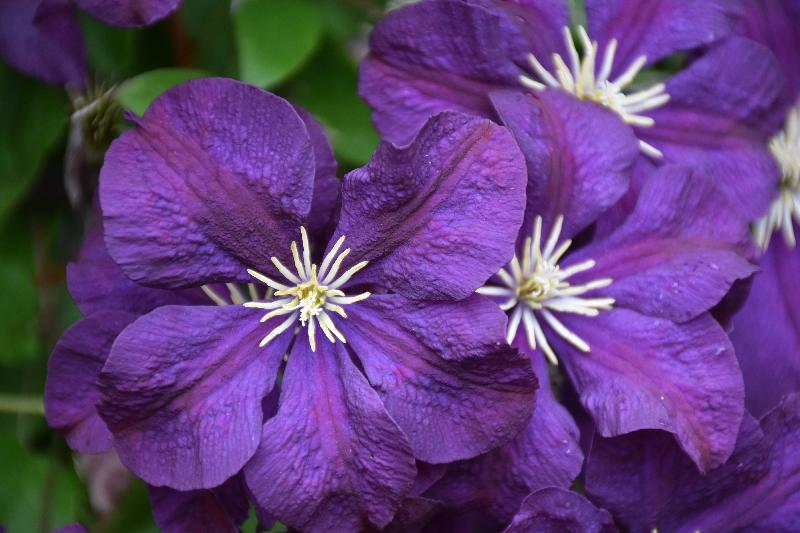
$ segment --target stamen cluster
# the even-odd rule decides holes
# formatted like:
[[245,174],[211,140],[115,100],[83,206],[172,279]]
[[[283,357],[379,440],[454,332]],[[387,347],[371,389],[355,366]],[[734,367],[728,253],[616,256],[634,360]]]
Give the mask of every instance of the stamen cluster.
[[533,350],[539,345],[553,365],[558,365],[557,358],[546,337],[537,314],[560,336],[582,351],[589,352],[590,348],[586,342],[570,330],[553,313],[572,313],[587,316],[597,316],[601,310],[612,309],[614,298],[585,298],[580,296],[592,290],[608,287],[613,281],[609,278],[603,278],[579,285],[572,285],[567,280],[575,274],[589,270],[595,266],[595,260],[589,260],[561,269],[558,263],[572,244],[572,240],[566,240],[557,245],[563,224],[563,216],[557,217],[546,243],[542,249],[542,219],[537,215],[532,237],[526,239],[523,247],[521,260],[515,255],[509,265],[509,270],[502,269],[496,274],[506,286],[483,286],[477,292],[484,295],[509,298],[500,306],[503,310],[511,312],[507,329],[507,342],[512,343],[522,322],[528,342]]
[[772,138],[769,145],[771,151],[779,166],[782,176],[779,188],[779,194],[770,207],[768,213],[755,224],[754,230],[755,240],[765,251],[774,231],[781,230],[787,246],[794,247],[796,243],[792,219],[800,225],[800,100],[789,112],[786,122],[785,129]]
[[315,336],[317,325],[332,344],[337,340],[346,343],[345,338],[334,322],[330,313],[334,313],[343,318],[347,318],[347,314],[342,306],[364,300],[370,296],[370,291],[349,297],[340,289],[356,273],[368,265],[368,261],[361,261],[337,277],[343,261],[350,252],[350,247],[338,254],[346,236],[340,237],[325,257],[320,267],[311,263],[311,255],[309,241],[305,228],[301,227],[302,247],[302,260],[296,242],[292,242],[291,249],[296,272],[289,271],[276,257],[271,257],[271,262],[290,284],[280,283],[255,270],[248,270],[249,274],[274,290],[273,297],[279,297],[275,300],[246,302],[243,306],[269,310],[262,318],[261,323],[271,318],[286,315],[290,315],[261,340],[259,346],[263,347],[298,321],[303,326],[307,326],[309,341],[312,351],[316,351]]
[[[640,56],[620,75],[613,80],[608,79],[611,72],[618,43],[616,39],[611,40],[605,50],[602,63],[596,72],[596,66],[599,53],[597,41],[591,41],[586,31],[582,26],[577,26],[583,50],[583,58],[579,56],[568,27],[563,28],[564,39],[570,59],[570,67],[559,54],[553,53],[554,74],[547,70],[533,53],[528,55],[529,61],[540,82],[524,75],[519,77],[520,81],[524,86],[537,91],[543,91],[548,87],[559,88],[574,95],[580,99],[587,99],[601,104],[613,110],[628,124],[641,127],[650,127],[654,125],[654,119],[639,113],[660,107],[669,101],[670,97],[665,91],[665,85],[660,83],[646,89],[626,94],[623,90],[630,85],[645,65],[647,60],[646,56]],[[641,151],[654,158],[663,158],[662,152],[645,141],[639,140]]]

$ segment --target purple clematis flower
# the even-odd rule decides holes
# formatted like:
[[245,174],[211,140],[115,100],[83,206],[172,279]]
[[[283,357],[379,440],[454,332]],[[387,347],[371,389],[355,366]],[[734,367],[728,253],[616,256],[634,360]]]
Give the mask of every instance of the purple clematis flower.
[[728,462],[704,475],[700,474],[668,437],[660,431],[643,431],[611,439],[596,438],[587,462],[586,489],[593,501],[610,510],[619,522],[634,533],[654,530],[672,532],[717,531],[755,531],[788,532],[797,531],[800,525],[800,396],[793,393],[761,418],[760,425],[747,415],[743,421],[734,453]]
[[[167,290],[142,286],[129,279],[109,255],[104,242],[102,220],[98,211],[98,223],[88,232],[77,261],[68,266],[67,275],[70,292],[85,317],[66,332],[56,346],[50,359],[45,392],[46,413],[49,424],[63,432],[71,448],[80,453],[98,453],[113,449],[112,437],[105,423],[96,412],[100,394],[97,388],[97,378],[119,333],[137,318],[161,306],[174,305],[208,305],[232,303],[240,292],[238,287],[193,288],[177,290]],[[196,524],[214,524],[218,531],[236,531],[246,517],[246,505],[251,499],[245,489],[242,475],[237,475],[214,489],[183,492],[163,487],[151,487],[150,494],[155,521],[163,531],[178,533],[197,529]],[[330,213],[335,207],[338,191],[335,158],[320,125],[304,110],[297,108],[312,142],[316,166],[315,179],[318,185],[315,191],[314,204],[320,213]],[[277,396],[272,394],[262,403],[266,417],[273,416],[277,410]],[[311,227],[319,231],[319,220],[311,220]],[[265,515],[260,521],[265,525],[271,523],[271,518]]]
[[0,56],[13,67],[24,73],[51,84],[63,85],[72,90],[84,90],[86,82],[86,62],[82,31],[78,23],[76,7],[109,24],[127,27],[149,25],[167,16],[178,7],[180,0],[0,0]]
[[722,328],[708,314],[736,280],[749,277],[756,268],[744,257],[750,249],[747,228],[710,179],[683,167],[665,165],[648,177],[629,215],[610,233],[590,235],[592,226],[625,194],[631,169],[638,156],[638,143],[631,131],[608,110],[557,92],[534,96],[516,92],[493,93],[493,103],[527,157],[529,176],[526,218],[517,243],[521,253],[479,293],[492,297],[509,315],[507,341],[530,357],[541,384],[533,417],[526,428],[512,442],[478,458],[451,464],[446,475],[422,495],[456,508],[481,508],[501,523],[508,523],[527,494],[546,488],[568,488],[581,470],[583,459],[577,425],[549,387],[547,362],[564,368],[582,403],[605,437],[647,428],[670,430],[702,471],[722,464],[732,452],[743,411],[743,381],[730,343]]
[[[396,10],[377,25],[370,38],[370,54],[361,67],[360,92],[374,110],[373,119],[381,134],[399,143],[409,139],[429,115],[449,108],[500,120],[491,95],[499,89],[542,95],[558,91],[606,107],[635,132],[648,165],[675,163],[691,166],[719,183],[722,194],[741,207],[739,211],[752,218],[759,216],[770,200],[776,168],[764,144],[780,120],[774,104],[779,97],[783,82],[771,54],[761,45],[729,34],[739,12],[738,3],[725,0],[586,1],[588,31],[578,27],[580,52],[569,33],[567,2],[476,0],[426,1]],[[685,69],[662,83],[640,85],[636,76],[642,69],[677,52],[693,52]]]
[[[513,254],[513,244],[524,210],[525,163],[510,133],[486,120],[446,112],[431,120],[407,148],[381,145],[369,165],[345,176],[332,237],[323,238],[329,226],[317,222],[331,211],[317,202],[314,153],[307,128],[289,103],[258,89],[231,80],[207,79],[182,84],[157,99],[137,125],[112,144],[101,173],[100,193],[109,252],[129,277],[140,283],[172,289],[202,286],[213,296],[216,284],[264,283],[242,291],[233,306],[163,306],[132,323],[116,340],[99,378],[103,397],[99,409],[124,463],[147,482],[186,491],[215,487],[242,469],[257,506],[302,531],[351,530],[386,526],[411,489],[416,472],[415,459],[440,464],[473,457],[508,441],[529,421],[536,381],[528,360],[503,342],[505,317],[490,300],[472,293]],[[284,361],[278,414],[265,420],[261,401],[273,388]]]

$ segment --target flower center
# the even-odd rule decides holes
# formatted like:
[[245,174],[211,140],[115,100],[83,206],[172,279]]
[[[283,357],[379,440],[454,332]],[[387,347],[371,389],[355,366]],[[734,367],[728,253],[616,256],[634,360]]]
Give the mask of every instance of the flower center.
[[755,224],[754,229],[755,241],[766,251],[773,232],[777,230],[781,230],[787,245],[793,248],[796,244],[792,219],[800,225],[800,99],[787,115],[785,129],[771,139],[769,146],[782,174],[778,197],[774,200],[766,215]]
[[273,264],[289,284],[281,283],[253,270],[248,269],[248,273],[275,291],[272,295],[278,299],[266,298],[267,301],[255,301],[243,303],[245,307],[264,309],[269,311],[262,317],[261,323],[278,316],[290,315],[273,329],[262,340],[258,346],[264,346],[299,320],[301,326],[307,326],[308,339],[313,352],[316,350],[315,332],[318,325],[330,342],[340,341],[346,344],[346,340],[333,321],[332,314],[336,314],[345,320],[348,316],[342,306],[354,303],[368,298],[371,293],[366,292],[353,296],[348,296],[340,289],[355,274],[369,263],[363,260],[338,276],[343,261],[352,249],[338,253],[345,239],[344,235],[338,239],[319,267],[310,261],[310,246],[305,228],[301,227],[302,247],[302,260],[296,242],[292,242],[291,248],[295,267],[295,273],[288,269],[275,257],[270,258]]
[[557,366],[558,360],[546,337],[538,317],[542,318],[558,335],[583,352],[590,352],[590,347],[586,342],[570,330],[556,317],[556,313],[571,313],[587,316],[597,316],[601,310],[612,309],[614,298],[587,298],[581,296],[590,291],[607,287],[613,282],[611,278],[603,278],[579,285],[572,285],[568,280],[572,275],[589,270],[596,265],[593,259],[561,269],[558,263],[573,241],[567,240],[557,245],[563,222],[563,216],[558,216],[545,245],[542,249],[542,219],[537,215],[532,237],[525,240],[520,260],[516,254],[509,265],[509,270],[501,269],[497,275],[506,286],[486,286],[479,288],[477,292],[484,295],[507,298],[500,306],[503,310],[511,312],[507,330],[507,342],[512,343],[522,323],[529,345],[534,351],[538,345],[553,364]]
[[[611,40],[605,50],[602,63],[597,72],[598,42],[591,41],[583,26],[577,26],[583,49],[583,57],[579,56],[568,27],[563,28],[564,39],[570,58],[570,67],[559,54],[553,54],[554,74],[547,70],[533,54],[529,54],[528,59],[539,81],[526,76],[520,76],[519,80],[524,86],[537,91],[543,91],[548,87],[559,88],[574,95],[580,99],[587,99],[608,107],[615,112],[629,125],[642,127],[650,127],[654,125],[654,119],[639,113],[660,107],[667,103],[671,97],[665,91],[665,85],[660,83],[643,90],[627,93],[623,90],[630,85],[646,63],[647,59],[644,55],[639,57],[619,76],[613,80],[608,79],[612,70],[617,44],[616,38]],[[663,158],[662,152],[645,141],[639,140],[640,150],[653,158]]]

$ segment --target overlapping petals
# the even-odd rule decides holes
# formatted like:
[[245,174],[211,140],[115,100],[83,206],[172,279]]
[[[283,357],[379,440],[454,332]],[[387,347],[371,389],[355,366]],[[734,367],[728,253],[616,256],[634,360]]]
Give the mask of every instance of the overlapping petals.
[[586,480],[587,492],[596,502],[612,511],[622,524],[634,531],[650,530],[685,531],[737,530],[794,531],[800,524],[797,513],[800,478],[797,449],[800,429],[800,406],[797,394],[789,396],[761,419],[760,425],[747,416],[740,429],[736,450],[728,462],[704,475],[700,474],[669,438],[659,432],[645,431],[609,440],[599,439],[594,443],[587,467]]
[[388,414],[379,397],[353,363],[342,344],[325,344],[316,352],[312,352],[306,343],[297,342],[292,349],[283,382],[281,404],[278,413],[265,424],[260,446],[245,471],[248,483],[255,496],[257,504],[296,528],[309,532],[337,530],[356,531],[370,527],[383,527],[390,522],[404,495],[409,491],[416,471],[410,445],[400,428]]

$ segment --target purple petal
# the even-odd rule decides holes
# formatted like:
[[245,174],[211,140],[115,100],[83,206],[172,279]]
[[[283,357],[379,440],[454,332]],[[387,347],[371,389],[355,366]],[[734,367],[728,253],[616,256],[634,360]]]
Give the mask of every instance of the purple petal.
[[782,78],[772,54],[762,45],[740,38],[727,38],[667,82],[666,92],[672,97],[668,104],[649,113],[656,122],[652,128],[639,128],[636,135],[663,151],[665,161],[690,166],[712,177],[718,184],[724,196],[731,200],[747,218],[758,218],[772,199],[778,178],[778,173],[766,142],[770,133],[777,130],[783,118],[776,103],[781,94]]
[[504,343],[505,314],[489,299],[475,295],[458,303],[419,303],[394,295],[373,295],[362,303],[352,305],[351,317],[340,325],[349,343],[361,361],[371,384],[378,392],[388,412],[409,438],[415,457],[429,463],[443,463],[473,457],[507,442],[528,423],[534,406],[535,379],[529,360]]
[[612,38],[617,39],[618,45],[611,77],[619,75],[640,56],[645,55],[649,65],[677,52],[691,50],[711,43],[730,33],[733,20],[740,15],[741,7],[737,2],[728,0],[618,0],[585,0],[589,35],[598,42],[601,53]]
[[575,492],[559,488],[545,488],[531,494],[523,502],[519,512],[510,524],[503,533],[603,533],[617,531],[611,516],[607,511],[594,507],[590,501]]
[[568,488],[581,471],[583,456],[580,446],[578,428],[568,411],[556,401],[551,389],[545,357],[542,352],[531,352],[526,341],[520,337],[513,344],[531,359],[540,384],[533,416],[527,426],[509,443],[474,459],[451,464],[446,476],[427,492],[426,496],[445,502],[452,507],[485,509],[501,522],[508,523],[517,511],[524,498],[532,492],[551,486]]
[[67,86],[72,89],[81,90],[85,87],[86,70],[83,37],[72,4],[67,0],[3,0],[0,4],[0,56],[14,68],[48,83]]
[[745,0],[744,4],[745,8],[744,15],[741,20],[740,33],[767,46],[775,56],[787,81],[787,96],[792,103],[800,92],[800,63],[797,59],[797,52],[800,48],[800,0]]
[[504,129],[488,121],[455,113],[443,113],[429,121],[410,146],[398,148],[388,143],[381,144],[369,164],[348,174],[343,185],[342,206],[336,235],[346,235],[352,261],[369,260],[370,264],[357,278],[384,285],[408,298],[459,299],[469,296],[513,256],[515,239],[523,216],[526,175],[524,161],[511,135]]
[[114,444],[124,464],[150,484],[184,490],[214,487],[238,472],[257,449],[262,423],[262,400],[272,387],[279,366],[291,338],[290,334],[282,334],[263,348],[258,347],[260,339],[280,322],[280,316],[260,325],[258,311],[238,306],[213,307],[167,306],[159,308],[136,321],[118,337],[101,375],[100,386],[104,397],[99,409],[114,437]]
[[704,475],[700,474],[681,452],[673,441],[660,432],[644,431],[608,440],[596,439],[588,463],[586,475],[586,488],[595,500],[608,507],[622,523],[634,531],[649,530],[654,527],[666,531],[796,531],[800,525],[800,466],[798,444],[800,440],[800,402],[797,395],[791,395],[761,420],[761,430],[754,421],[745,417],[734,454],[727,463]]
[[521,87],[518,77],[526,72],[518,65],[526,65],[526,55],[533,49],[515,21],[501,10],[455,1],[417,3],[391,12],[375,27],[370,36],[370,54],[360,67],[359,93],[374,110],[373,120],[379,131],[386,140],[402,144],[409,142],[429,117],[446,110],[462,111],[492,118],[493,112],[487,95],[490,90],[507,87]]
[[411,488],[415,473],[414,461],[407,439],[383,407],[377,395],[351,361],[344,345],[322,342],[313,353],[306,342],[296,342],[289,358],[284,378],[279,413],[264,424],[260,447],[245,469],[246,480],[258,504],[289,526],[311,533],[332,531],[351,532],[387,526]]
[[142,315],[162,305],[200,305],[212,303],[199,289],[167,290],[146,287],[131,281],[109,255],[103,238],[102,223],[98,219],[98,223],[88,230],[77,261],[67,265],[67,283],[71,294],[82,313],[86,315],[105,310],[121,310],[137,315]]
[[338,206],[341,183],[337,176],[337,163],[331,146],[320,123],[307,111],[295,104],[294,108],[306,126],[313,146],[316,168],[314,183],[314,189],[311,208],[307,221],[307,227],[311,239],[317,238],[320,247],[324,247],[333,229],[332,224],[335,212]]
[[182,533],[194,531],[205,531],[239,533],[239,526],[247,519],[248,507],[247,495],[242,477],[237,475],[216,488],[181,492],[167,487],[149,487],[149,492],[152,510],[155,521],[161,531],[165,533]]
[[534,215],[542,216],[546,229],[560,215],[564,215],[565,221],[562,236],[570,237],[592,224],[599,215],[619,200],[627,188],[630,171],[639,154],[638,142],[630,129],[614,113],[593,103],[581,101],[561,91],[546,91],[534,97],[525,93],[510,91],[499,91],[491,94],[493,103],[504,125],[511,130],[526,159],[528,172],[526,219],[522,234],[528,237],[532,232]]
[[731,337],[744,376],[746,404],[749,411],[758,417],[777,405],[784,394],[800,391],[800,286],[797,282],[797,274],[800,270],[800,248],[789,249],[780,234],[776,234],[761,260],[760,271],[754,278],[749,296],[740,311],[733,317]]
[[113,343],[121,331],[136,319],[135,315],[117,311],[99,311],[78,322],[65,332],[55,347],[48,363],[48,373],[45,388],[45,400],[46,416],[49,424],[63,432],[70,447],[81,453],[97,453],[111,449],[111,435],[104,421],[99,417],[96,407],[100,400],[100,393],[96,386],[96,380],[109,354]]
[[614,309],[593,317],[579,317],[563,314],[558,317],[564,325],[584,340],[592,348],[589,353],[581,352],[552,332],[548,336],[565,365],[584,407],[591,413],[599,433],[606,437],[646,428],[661,429],[674,433],[684,449],[702,471],[721,465],[732,453],[744,410],[742,377],[730,342],[721,327],[708,315],[702,315],[684,324],[649,317],[623,309]]
[[133,26],[146,26],[166,17],[177,8],[181,0],[74,0],[79,7],[91,15],[111,25],[128,27]]
[[576,284],[607,277],[614,280],[610,286],[601,290],[602,295],[615,298],[615,306],[629,308],[648,315],[679,321],[689,320],[713,307],[729,290],[733,282],[751,275],[756,269],[744,256],[748,249],[750,236],[738,210],[720,196],[719,188],[707,177],[683,167],[666,166],[651,176],[641,191],[635,208],[624,224],[609,236],[586,247],[564,262],[565,267],[591,258],[597,262],[595,267],[569,279]]
[[315,163],[313,149],[306,126],[288,102],[252,86],[226,79],[203,79],[186,82],[161,95],[147,111],[136,127],[119,137],[107,152],[99,183],[108,250],[114,259],[133,280],[163,287],[178,287],[214,281],[248,280],[244,265],[263,272],[273,272],[269,257],[287,258],[292,239],[298,239],[298,227],[311,208]]

